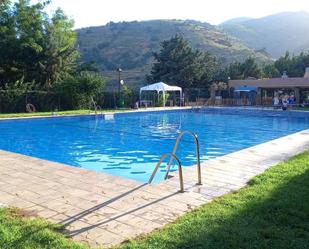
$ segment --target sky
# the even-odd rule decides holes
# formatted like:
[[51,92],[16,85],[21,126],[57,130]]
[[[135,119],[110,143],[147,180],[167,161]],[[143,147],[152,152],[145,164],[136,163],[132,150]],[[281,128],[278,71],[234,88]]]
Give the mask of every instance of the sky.
[[[292,11],[305,11],[309,12],[309,0],[219,0],[52,0],[52,3],[48,11],[52,11],[59,7],[63,9],[67,15],[75,20],[75,28],[104,25],[111,21],[115,22],[124,21],[163,19],[193,19],[214,24],[218,24],[226,20],[237,17],[250,17],[257,18],[281,12]],[[32,0],[33,3],[39,0]]]

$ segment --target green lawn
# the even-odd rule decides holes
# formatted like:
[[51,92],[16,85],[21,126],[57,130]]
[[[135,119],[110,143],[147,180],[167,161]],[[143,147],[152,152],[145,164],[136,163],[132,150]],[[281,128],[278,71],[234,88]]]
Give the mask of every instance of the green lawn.
[[300,109],[304,111],[309,111],[309,107],[305,107],[305,108]]
[[163,230],[155,232],[149,236],[143,239],[134,241],[121,247],[122,249],[127,248],[163,248],[206,248],[219,249],[256,248],[260,249],[279,248],[302,249],[308,248],[309,244],[309,151],[307,153],[297,156],[287,162],[278,165],[268,170],[263,174],[254,178],[249,185],[236,193],[227,195],[195,211],[180,218],[173,224],[166,226]]
[[[248,186],[233,194],[226,195],[180,218],[174,223],[167,226],[163,230],[156,231],[144,238],[117,247],[121,249],[136,248],[154,249],[191,248],[236,249],[240,248],[257,249],[281,248],[302,249],[308,248],[309,242],[309,151],[274,167],[252,180]],[[1,209],[0,214],[0,249],[17,248],[23,249],[36,248],[40,249],[55,248],[60,249],[87,248],[65,239],[58,231],[59,227],[51,225],[41,220],[29,220],[7,209]]]
[[[3,118],[13,118],[28,117],[47,116],[51,116],[52,114],[52,112],[37,112],[33,113],[0,113],[0,119]],[[54,113],[57,115],[80,115],[92,113],[94,112],[93,110],[85,109],[79,109],[81,110],[76,110],[60,111]],[[103,109],[102,112],[122,112],[130,110],[131,109]],[[305,107],[307,108],[300,108],[296,110],[309,111],[309,107]]]
[[[0,112],[0,119],[3,118],[12,118],[27,117],[46,116],[51,116],[52,114],[52,112],[37,112],[33,113],[15,113],[1,114]],[[57,115],[70,115],[89,114],[90,112],[92,113],[95,111],[86,109],[80,109],[82,110],[78,110],[60,111],[54,113]],[[130,110],[128,109],[103,109],[102,112],[120,112]]]
[[41,249],[45,248],[70,249],[86,249],[85,246],[78,243],[74,243],[63,236],[59,232],[61,231],[61,227],[56,225],[52,225],[42,219],[33,219],[25,218],[18,210],[6,209],[0,209],[0,249]]

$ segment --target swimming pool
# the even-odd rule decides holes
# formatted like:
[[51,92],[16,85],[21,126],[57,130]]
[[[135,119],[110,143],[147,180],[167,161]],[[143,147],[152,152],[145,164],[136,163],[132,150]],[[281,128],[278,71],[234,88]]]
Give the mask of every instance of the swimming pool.
[[[206,109],[204,110],[187,110],[127,113],[115,114],[113,119],[105,120],[101,117],[89,116],[62,117],[4,120],[0,120],[0,149],[71,165],[87,169],[133,179],[143,182],[147,182],[160,156],[167,152],[171,152],[177,136],[180,131],[187,130],[193,131],[199,136],[202,161],[242,149],[309,128],[309,114],[303,113],[259,111],[243,111],[228,109]],[[177,153],[185,167],[196,164],[195,147],[192,137],[184,136]],[[162,180],[165,172],[165,165],[162,166],[155,180],[157,182]]]

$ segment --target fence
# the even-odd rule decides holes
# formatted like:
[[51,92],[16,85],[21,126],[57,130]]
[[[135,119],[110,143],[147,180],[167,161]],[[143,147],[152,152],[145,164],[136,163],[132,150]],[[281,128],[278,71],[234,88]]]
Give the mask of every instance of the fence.
[[25,112],[26,110],[26,105],[29,103],[33,104],[37,110],[42,111],[52,111],[59,108],[59,96],[51,92],[39,91],[29,91],[27,92],[15,90],[6,91],[8,90],[0,90],[0,113],[4,113]]
[[[91,109],[91,101],[86,100],[76,104],[76,95],[75,100],[71,99],[71,95],[63,95],[59,93],[50,92],[44,91],[26,91],[28,92],[17,90],[0,90],[0,113],[13,113],[26,112],[26,105],[30,103],[34,105],[37,111],[44,112],[50,112],[58,110],[87,109]],[[134,107],[135,102],[138,100],[138,93],[133,92],[128,94],[121,93],[120,97],[117,93],[105,92],[95,97],[94,101],[103,108],[107,108],[124,107],[129,108]],[[121,103],[118,102],[121,98]]]

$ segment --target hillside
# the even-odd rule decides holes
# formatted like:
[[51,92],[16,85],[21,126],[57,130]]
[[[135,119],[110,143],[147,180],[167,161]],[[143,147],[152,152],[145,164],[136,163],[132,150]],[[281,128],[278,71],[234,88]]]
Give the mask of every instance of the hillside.
[[309,27],[309,13],[305,12],[287,12],[256,19],[244,20],[236,22],[232,21],[227,21],[220,25],[221,29],[230,35],[239,39],[249,47],[256,49],[264,49],[275,58],[279,57],[287,51],[294,53],[298,53],[304,50],[309,50]]
[[185,21],[175,20],[155,20],[153,21],[133,22],[111,23],[104,26],[84,28],[77,31],[79,47],[81,54],[81,60],[86,61],[96,61],[98,66],[110,80],[111,84],[114,84],[117,78],[116,68],[120,67],[124,70],[122,76],[126,82],[132,86],[137,87],[144,84],[145,75],[150,72],[151,64],[153,59],[152,54],[160,49],[160,42],[167,39],[176,34],[181,34],[190,41],[193,46],[198,49],[209,52],[226,64],[237,60],[241,61],[250,56],[254,56],[260,61],[265,61],[270,60],[264,52],[256,52],[244,45],[238,40],[223,32],[214,26],[204,23],[189,20]]
[[222,23],[221,25],[224,25],[237,24],[247,21],[251,20],[254,18],[246,17],[239,17],[231,19],[230,19]]

